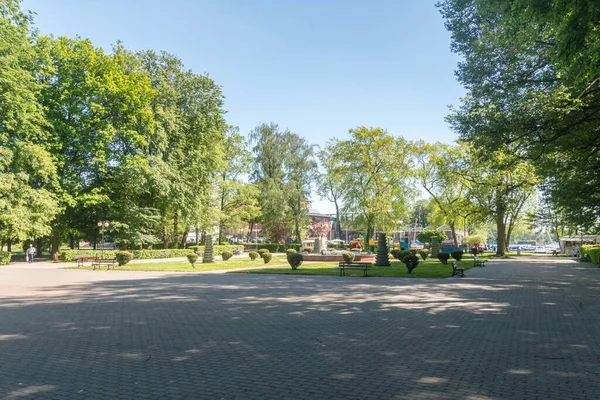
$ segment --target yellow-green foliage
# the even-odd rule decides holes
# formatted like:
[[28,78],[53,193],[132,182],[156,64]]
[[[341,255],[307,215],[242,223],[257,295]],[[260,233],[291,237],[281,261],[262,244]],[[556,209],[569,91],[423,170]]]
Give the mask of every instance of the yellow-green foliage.
[[597,244],[593,245],[582,245],[581,248],[581,255],[588,254],[590,255],[591,262],[596,263],[594,264],[599,264],[600,250],[600,244]]

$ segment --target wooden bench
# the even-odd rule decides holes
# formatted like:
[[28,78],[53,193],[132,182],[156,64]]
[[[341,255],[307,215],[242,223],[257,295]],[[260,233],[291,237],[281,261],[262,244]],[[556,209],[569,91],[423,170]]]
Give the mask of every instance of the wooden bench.
[[474,259],[474,266],[477,267],[485,267],[485,264],[486,260],[482,260],[477,256],[475,256]]
[[107,259],[95,258],[93,262],[92,260],[92,265],[94,270],[96,269],[96,265],[99,269],[103,265],[107,265],[107,269],[108,271],[112,265],[114,271],[114,266],[116,263],[116,259]]
[[78,267],[82,267],[86,265],[84,264],[87,262],[94,262],[96,259],[96,257],[84,255],[83,256],[79,256],[77,259]]
[[371,268],[372,264],[371,262],[353,262],[349,263],[343,262],[339,262],[339,266],[338,267],[340,271],[340,276],[345,276],[345,270],[362,270],[364,274],[365,277],[369,275],[367,273],[369,268]]
[[461,277],[464,277],[464,268],[461,268],[457,267],[457,263],[456,262],[452,262],[451,264],[452,268],[452,273],[451,277],[455,277],[453,276],[458,275]]

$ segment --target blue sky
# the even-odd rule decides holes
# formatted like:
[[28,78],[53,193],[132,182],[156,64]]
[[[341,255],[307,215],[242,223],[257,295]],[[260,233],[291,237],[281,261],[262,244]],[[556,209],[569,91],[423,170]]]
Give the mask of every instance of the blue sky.
[[[331,137],[346,137],[348,129],[361,125],[383,127],[391,133],[412,140],[452,142],[455,138],[444,120],[450,104],[456,104],[465,91],[455,80],[454,71],[459,58],[449,51],[450,36],[443,26],[443,21],[432,0],[171,0],[25,0],[22,7],[36,12],[36,24],[41,33],[89,38],[95,45],[108,48],[119,39],[132,50],[150,49],[167,51],[180,57],[187,67],[199,73],[207,73],[224,89],[228,123],[239,126],[244,135],[261,122],[275,122],[321,146]],[[329,213],[333,207],[316,199],[314,207]]]

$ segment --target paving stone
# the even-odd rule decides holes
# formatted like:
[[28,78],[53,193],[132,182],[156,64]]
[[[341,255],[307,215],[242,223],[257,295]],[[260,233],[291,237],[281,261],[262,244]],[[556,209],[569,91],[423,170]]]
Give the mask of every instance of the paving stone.
[[152,399],[458,399],[597,399],[600,385],[600,269],[589,264],[549,257],[523,257],[517,260],[489,261],[484,268],[468,269],[465,278],[419,280],[415,279],[321,277],[230,274],[174,274],[137,272],[58,270],[49,268],[0,268],[0,399],[106,399],[129,398]]

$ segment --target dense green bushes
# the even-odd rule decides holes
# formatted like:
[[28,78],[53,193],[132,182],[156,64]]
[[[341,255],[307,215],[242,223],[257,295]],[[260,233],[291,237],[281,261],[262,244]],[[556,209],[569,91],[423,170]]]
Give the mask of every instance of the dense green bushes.
[[462,257],[463,257],[464,251],[462,250],[455,250],[450,253],[450,255],[457,261],[461,261]]
[[221,254],[223,261],[227,261],[228,260],[232,257],[233,257],[233,252],[229,250],[224,250]]
[[0,251],[0,265],[8,265],[11,259],[11,254],[10,252],[6,252]]
[[600,263],[599,259],[600,257],[600,245],[596,244],[592,245],[582,245],[580,249],[581,251],[580,250],[581,255],[588,254],[590,257],[591,262],[598,264]]
[[272,254],[269,252],[265,252],[260,256],[262,257],[265,264],[266,264],[270,262],[272,258]]
[[259,255],[259,253],[255,251],[250,251],[248,254],[251,260],[254,261]]
[[[148,250],[134,250],[130,251],[133,255],[133,259],[151,259],[162,258],[185,257],[189,254],[194,254],[195,249],[189,248],[187,249],[170,249]],[[59,256],[59,260],[64,262],[75,261],[77,257],[82,255],[94,257],[102,257],[102,250],[61,250]],[[221,255],[225,250],[232,251],[235,249],[239,249],[243,250],[243,246],[239,245],[214,245],[214,253],[217,255]],[[112,250],[104,250],[104,258],[115,258],[116,251]],[[199,246],[197,252],[201,252],[205,249],[203,246]]]
[[419,253],[421,257],[424,261],[428,258],[430,251],[426,249],[423,249],[419,251]]

